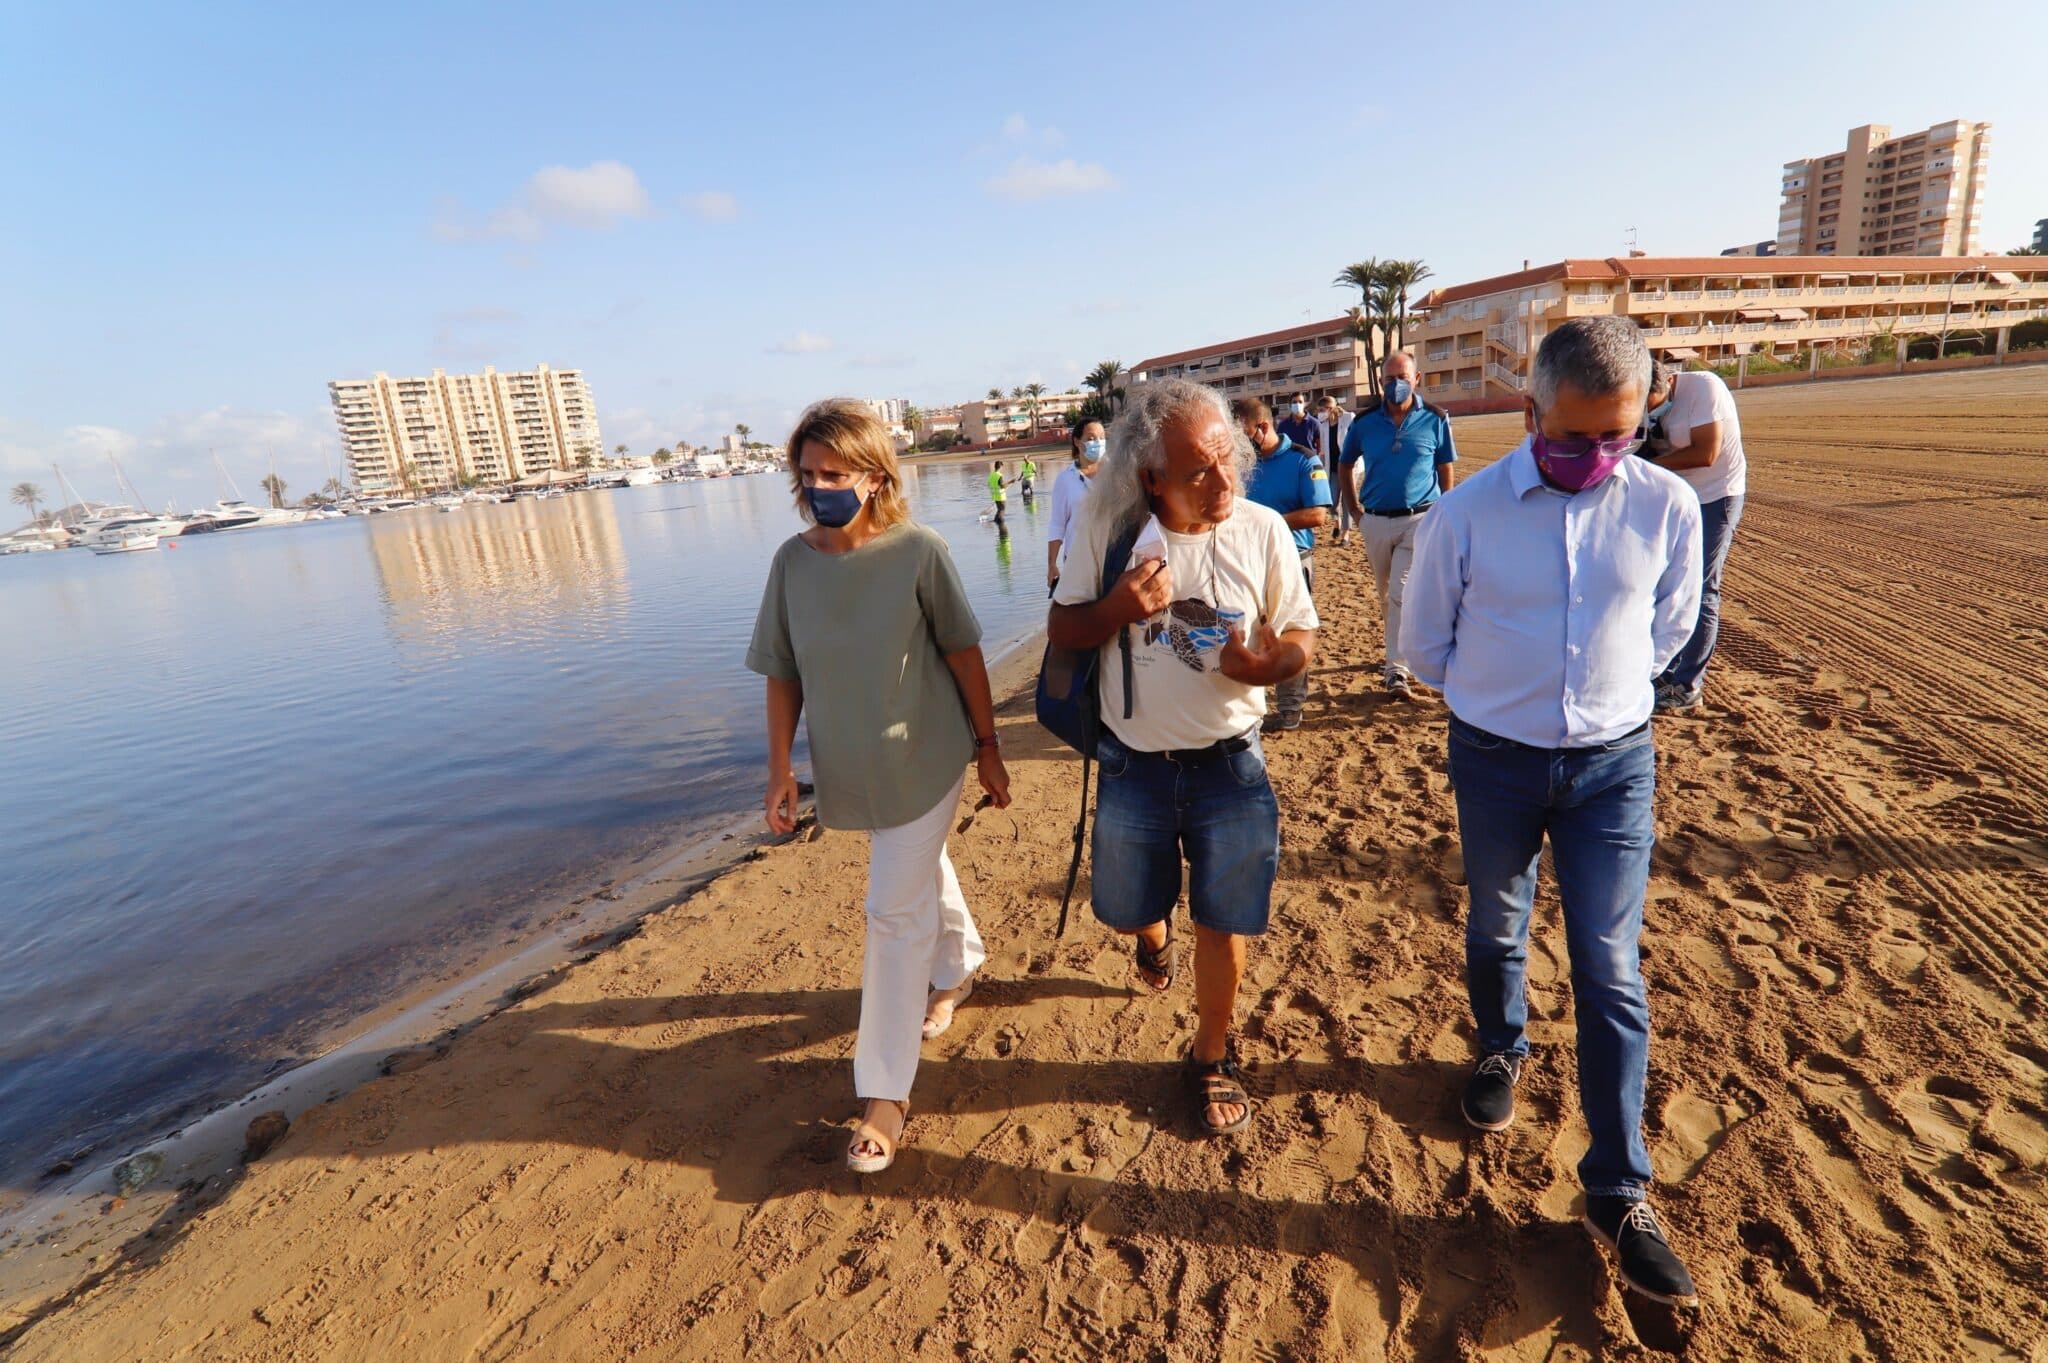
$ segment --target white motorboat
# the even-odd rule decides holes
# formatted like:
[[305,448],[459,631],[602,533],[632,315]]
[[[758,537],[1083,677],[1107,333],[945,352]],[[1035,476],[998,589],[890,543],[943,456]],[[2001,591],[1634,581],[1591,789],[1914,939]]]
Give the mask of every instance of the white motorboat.
[[45,539],[0,540],[0,556],[49,551],[54,550],[60,546]]
[[73,543],[95,549],[107,544],[117,544],[130,537],[145,536],[161,539],[182,535],[188,526],[186,520],[145,514],[101,518],[99,524],[90,531],[76,532]]
[[154,550],[159,547],[159,536],[153,534],[135,533],[126,533],[114,539],[93,543],[89,546],[95,555],[106,555]]
[[635,468],[627,471],[624,477],[624,484],[629,487],[651,486],[663,481],[663,473],[659,468]]

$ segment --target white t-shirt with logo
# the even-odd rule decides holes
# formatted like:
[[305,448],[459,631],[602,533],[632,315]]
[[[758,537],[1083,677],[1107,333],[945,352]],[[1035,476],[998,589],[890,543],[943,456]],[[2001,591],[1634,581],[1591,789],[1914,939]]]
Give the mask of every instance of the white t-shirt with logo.
[[1663,432],[1674,448],[1689,445],[1693,428],[1715,422],[1720,424],[1720,453],[1712,466],[1670,470],[1692,486],[1703,504],[1746,493],[1746,460],[1735,400],[1723,379],[1708,371],[1688,371],[1675,377],[1672,409],[1662,419]]
[[[1116,636],[1100,649],[1104,724],[1129,748],[1140,751],[1201,748],[1256,727],[1266,711],[1264,689],[1231,680],[1218,671],[1219,655],[1233,626],[1254,646],[1262,620],[1277,633],[1320,626],[1290,529],[1278,512],[1238,497],[1231,515],[1207,533],[1192,536],[1164,531],[1173,600],[1167,611],[1127,627],[1131,643],[1135,699],[1129,719],[1124,716],[1123,665]],[[1097,599],[1109,532],[1097,517],[1077,516],[1054,601],[1058,605],[1085,605]]]

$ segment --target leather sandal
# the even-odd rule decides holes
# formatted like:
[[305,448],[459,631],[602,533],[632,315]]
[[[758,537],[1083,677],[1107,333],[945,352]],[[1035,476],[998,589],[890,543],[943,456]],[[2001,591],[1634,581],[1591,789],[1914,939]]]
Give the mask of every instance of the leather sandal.
[[[1195,1104],[1195,1120],[1205,1135],[1216,1136],[1229,1134],[1242,1130],[1251,1123],[1254,1107],[1242,1083],[1242,1072],[1236,1061],[1229,1056],[1214,1062],[1201,1062],[1190,1057],[1185,1070],[1185,1080]],[[1245,1111],[1236,1121],[1221,1125],[1213,1124],[1209,1118],[1208,1108],[1215,1104],[1241,1105]]]
[[957,1016],[958,1008],[972,995],[975,981],[971,975],[960,985],[955,987],[957,991],[947,1003],[948,1010],[942,1019],[933,1019],[930,1012],[934,1002],[928,999],[927,1014],[921,1028],[921,1039],[930,1040],[948,1031]]
[[1155,951],[1148,947],[1141,936],[1134,936],[1136,966],[1140,971],[1162,977],[1162,983],[1155,985],[1141,977],[1141,983],[1152,993],[1163,993],[1172,985],[1175,975],[1176,959],[1175,938],[1170,920],[1166,923],[1167,933],[1166,941]]
[[[889,1168],[897,1154],[903,1132],[907,1131],[909,1106],[907,1102],[883,1099],[866,1100],[871,1108],[876,1103],[889,1103],[901,1108],[902,1124],[895,1139],[886,1136],[872,1122],[865,1112],[855,1128],[854,1135],[847,1149],[846,1160],[848,1169],[858,1174],[877,1174]],[[864,1146],[880,1153],[862,1153]]]

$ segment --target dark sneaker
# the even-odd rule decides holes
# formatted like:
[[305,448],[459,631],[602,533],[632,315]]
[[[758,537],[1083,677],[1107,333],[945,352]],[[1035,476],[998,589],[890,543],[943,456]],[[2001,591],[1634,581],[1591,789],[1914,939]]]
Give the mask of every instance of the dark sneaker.
[[1487,1055],[1477,1066],[1465,1089],[1461,1102],[1462,1115],[1469,1125],[1482,1131],[1492,1132],[1504,1129],[1512,1123],[1514,1111],[1514,1089],[1526,1059],[1523,1055],[1503,1052]]
[[1681,1306],[1697,1305],[1694,1281],[1669,1244],[1648,1202],[1616,1197],[1588,1197],[1584,1223],[1594,1236],[1616,1253],[1620,1275],[1628,1287],[1660,1303]]
[[1301,711],[1282,711],[1269,714],[1261,723],[1261,733],[1269,733],[1298,730],[1302,726],[1303,718]]
[[1654,709],[1658,712],[1683,712],[1699,708],[1703,700],[1703,692],[1699,690],[1688,690],[1673,683],[1661,681],[1655,684],[1655,694]]

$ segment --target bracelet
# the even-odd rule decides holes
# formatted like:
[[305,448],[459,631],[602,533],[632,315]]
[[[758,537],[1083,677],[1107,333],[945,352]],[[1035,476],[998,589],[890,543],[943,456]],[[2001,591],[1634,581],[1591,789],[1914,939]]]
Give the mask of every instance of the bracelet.
[[974,741],[977,750],[985,748],[995,748],[1000,746],[1000,738],[998,734],[992,733],[986,737],[976,736]]

